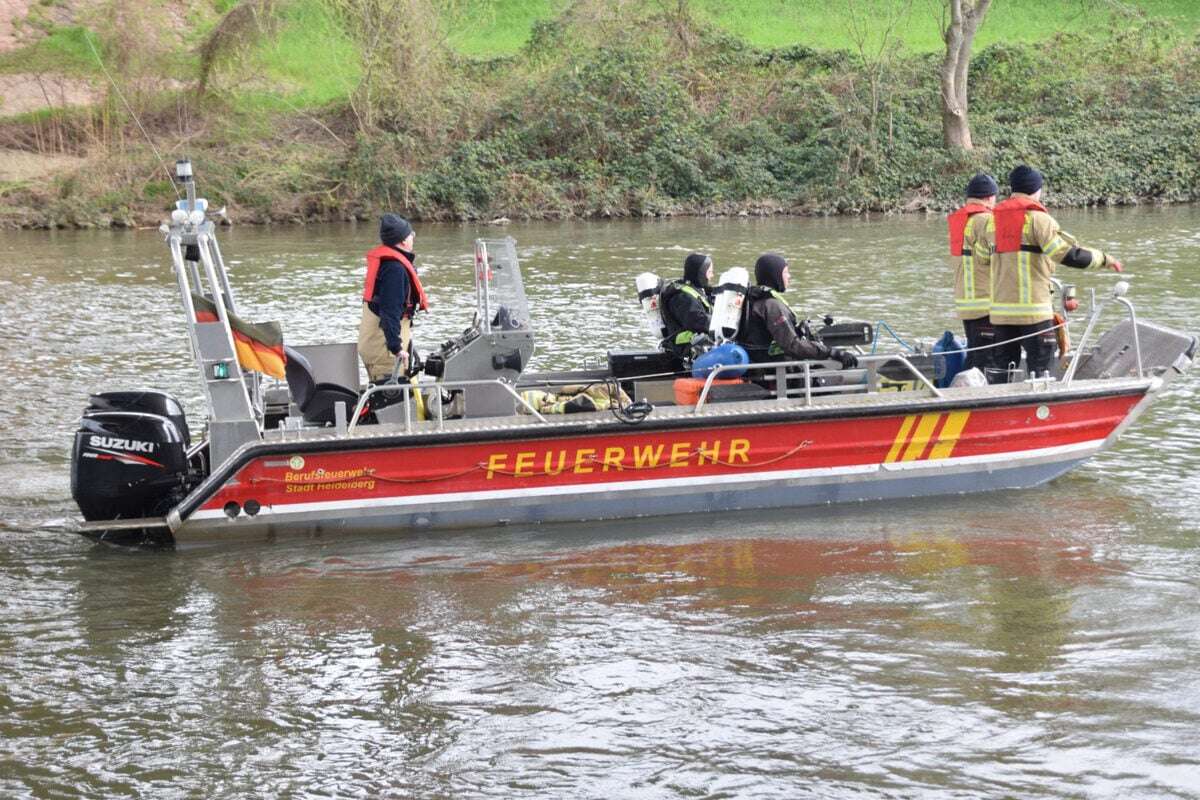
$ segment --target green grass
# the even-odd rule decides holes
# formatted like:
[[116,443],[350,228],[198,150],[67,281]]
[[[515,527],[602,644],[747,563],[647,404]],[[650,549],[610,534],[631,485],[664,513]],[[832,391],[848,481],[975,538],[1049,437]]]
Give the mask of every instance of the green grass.
[[[886,16],[878,11],[899,5],[889,0],[692,0],[696,15],[746,40],[756,47],[771,48],[800,44],[820,49],[851,49],[855,46],[845,19],[852,7],[880,19]],[[977,39],[977,48],[999,41],[1043,41],[1059,31],[1083,31],[1106,26],[1120,6],[1136,8],[1190,33],[1200,30],[1200,0],[1140,0],[1131,3],[1118,0],[996,0]],[[450,41],[465,56],[488,57],[514,53],[524,44],[535,21],[551,18],[567,5],[566,0],[468,0],[456,15]],[[905,46],[921,53],[941,50],[936,0],[914,0],[911,11],[899,32]],[[661,11],[671,0],[648,0],[644,5],[649,11]]]
[[88,44],[89,31],[84,26],[70,26],[53,29],[46,37],[31,45],[0,54],[0,74],[25,73],[52,73],[74,75],[91,75],[99,72],[95,58]]
[[251,73],[259,77],[245,89],[234,92],[240,101],[261,109],[264,103],[272,110],[282,110],[292,107],[318,107],[337,99],[345,98],[358,82],[360,72],[358,48],[320,0],[298,0],[287,7],[276,35],[254,47],[249,55]]
[[471,57],[485,58],[515,53],[526,43],[533,25],[540,21],[552,19],[569,6],[569,0],[466,0],[447,21],[449,44],[462,54]]

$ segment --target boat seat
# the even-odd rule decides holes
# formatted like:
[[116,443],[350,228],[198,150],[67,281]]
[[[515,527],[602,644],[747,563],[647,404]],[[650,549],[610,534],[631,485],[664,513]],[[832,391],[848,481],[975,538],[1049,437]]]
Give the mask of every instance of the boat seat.
[[285,372],[293,403],[298,407],[305,421],[315,424],[333,424],[335,420],[335,406],[337,402],[345,402],[347,407],[347,415],[352,414],[360,395],[353,390],[338,384],[315,381],[310,361],[298,351],[285,345],[287,361]]

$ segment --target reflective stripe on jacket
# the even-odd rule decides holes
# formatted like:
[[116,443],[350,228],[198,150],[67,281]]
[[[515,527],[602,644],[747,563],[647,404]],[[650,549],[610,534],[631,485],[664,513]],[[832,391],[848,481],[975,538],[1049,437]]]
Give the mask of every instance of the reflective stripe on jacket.
[[[958,242],[958,255],[952,255],[955,271],[954,299],[957,316],[964,321],[988,317],[991,300],[991,247],[987,237],[987,227],[992,218],[990,212],[979,206],[979,210],[970,212],[967,216],[961,236]],[[951,248],[953,252],[955,243],[952,236]]]

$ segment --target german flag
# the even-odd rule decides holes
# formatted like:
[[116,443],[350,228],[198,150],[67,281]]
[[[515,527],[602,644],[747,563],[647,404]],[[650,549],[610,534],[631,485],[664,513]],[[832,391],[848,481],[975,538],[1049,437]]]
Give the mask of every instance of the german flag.
[[[238,361],[242,368],[263,373],[279,379],[284,379],[286,361],[281,328],[278,322],[248,323],[229,311],[229,317]],[[217,322],[218,318],[215,304],[206,297],[192,293],[197,322]]]

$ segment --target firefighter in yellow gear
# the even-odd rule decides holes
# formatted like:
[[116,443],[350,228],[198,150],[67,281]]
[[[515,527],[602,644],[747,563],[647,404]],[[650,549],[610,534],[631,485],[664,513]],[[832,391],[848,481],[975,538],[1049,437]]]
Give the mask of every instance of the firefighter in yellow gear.
[[1119,260],[1096,249],[1080,247],[1075,238],[1064,231],[1041,203],[1044,180],[1040,172],[1026,165],[1019,165],[1008,176],[1012,195],[993,208],[991,220],[987,227],[988,241],[992,251],[990,320],[994,328],[997,343],[995,365],[1002,368],[1019,363],[1024,349],[1027,373],[1034,376],[1048,372],[1056,349],[1055,321],[1051,301],[1051,279],[1058,264],[1074,268],[1106,267],[1120,273],[1123,269]]
[[987,236],[987,227],[992,218],[991,210],[995,203],[999,189],[994,177],[979,172],[967,184],[965,204],[948,216],[950,252],[955,271],[955,310],[964,327],[968,349],[966,368],[978,368],[982,371],[991,365],[995,338],[989,315],[991,301],[990,292],[991,249]]

